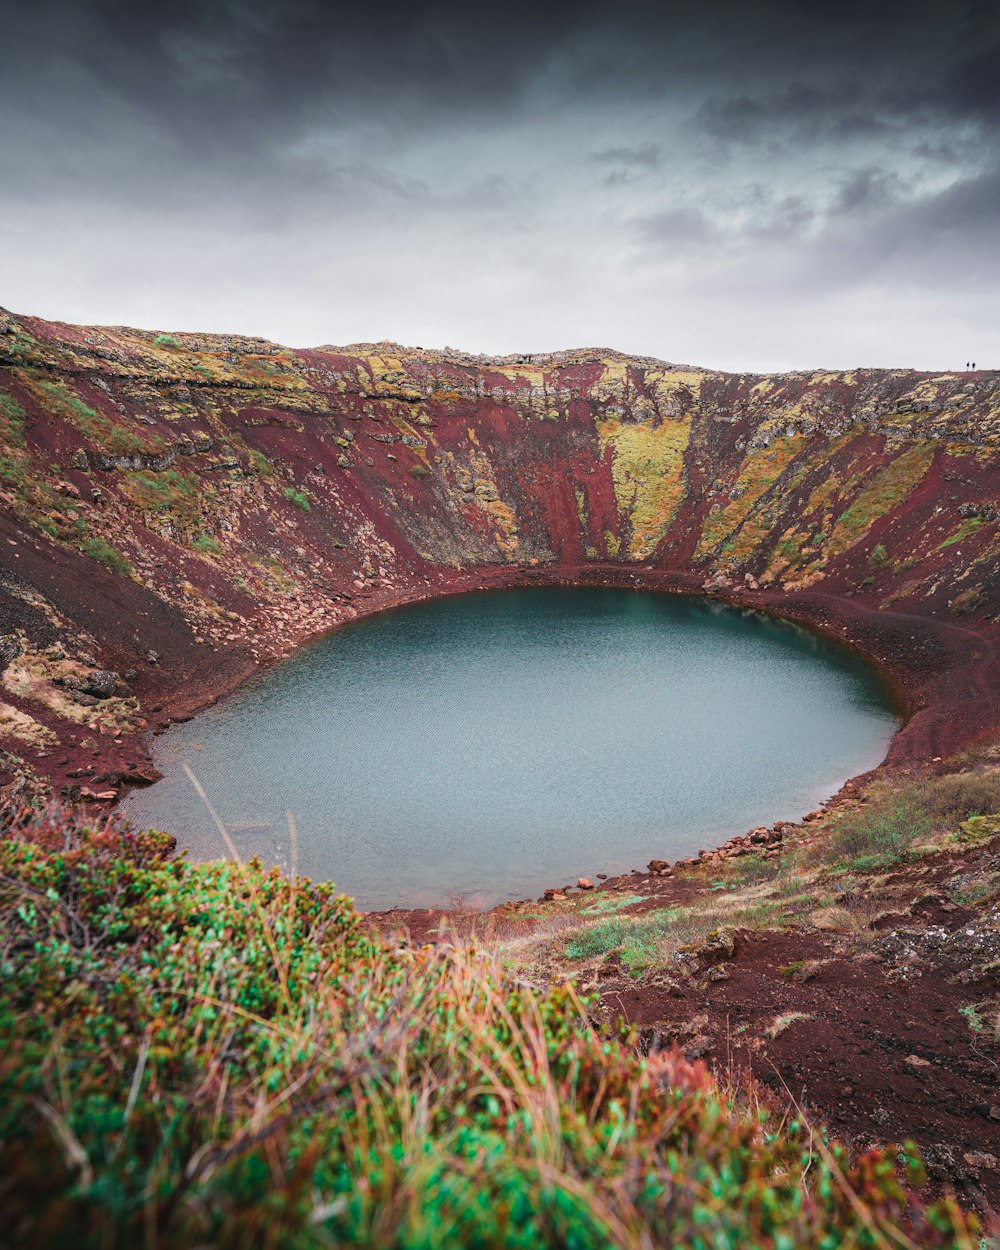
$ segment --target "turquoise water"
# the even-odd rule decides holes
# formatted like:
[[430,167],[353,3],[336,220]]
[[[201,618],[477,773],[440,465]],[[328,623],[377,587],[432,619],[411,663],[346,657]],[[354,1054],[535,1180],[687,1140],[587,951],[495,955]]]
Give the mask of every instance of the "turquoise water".
[[129,797],[122,808],[138,823],[169,829],[199,860],[225,855],[225,847],[181,767],[189,762],[227,825],[241,855],[289,866],[292,854],[286,811],[295,813],[297,870],[335,883],[367,909],[466,901],[480,906],[644,864],[653,856],[674,860],[760,823],[799,817],[849,777],[880,762],[899,723],[885,690],[870,668],[846,651],[796,626],[705,600],[630,591],[558,588],[479,593],[421,603],[352,624],[311,645],[187,724],[171,727],[153,746],[164,780]]

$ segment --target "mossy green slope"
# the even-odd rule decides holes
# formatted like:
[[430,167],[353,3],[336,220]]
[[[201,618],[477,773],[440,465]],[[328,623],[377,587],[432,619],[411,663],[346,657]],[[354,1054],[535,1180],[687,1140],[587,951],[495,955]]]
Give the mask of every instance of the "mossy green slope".
[[486,954],[446,947],[405,949],[374,939],[334,888],[295,881],[255,866],[170,861],[164,835],[135,835],[28,815],[12,822],[0,847],[3,981],[0,991],[0,1201],[6,1244],[43,1247],[335,1246],[409,1247],[792,1247],[970,1245],[971,1230],[947,1201],[923,1209],[900,1186],[920,1173],[912,1155],[869,1152],[851,1165],[840,1149],[747,1099],[725,1094],[697,1067],[672,1054],[639,1058],[627,1037],[599,1035],[568,988],[540,993],[506,978]]

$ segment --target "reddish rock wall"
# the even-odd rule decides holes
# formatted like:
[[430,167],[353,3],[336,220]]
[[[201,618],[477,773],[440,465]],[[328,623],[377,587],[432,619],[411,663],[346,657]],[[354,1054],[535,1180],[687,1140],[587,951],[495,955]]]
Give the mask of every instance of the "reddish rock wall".
[[[255,339],[70,326],[0,313],[0,631],[3,636],[0,714],[3,783],[18,788],[39,778],[71,796],[117,792],[143,757],[147,731],[197,708],[311,635],[373,610],[428,595],[535,581],[581,581],[711,593],[786,615],[833,633],[880,662],[898,685],[913,715],[891,749],[890,762],[931,758],[998,731],[997,657],[1000,376],[990,373],[930,375],[906,371],[809,372],[777,376],[728,375],[595,349],[495,360],[381,344],[296,351]],[[117,693],[100,699],[72,687],[82,670],[118,673]]]

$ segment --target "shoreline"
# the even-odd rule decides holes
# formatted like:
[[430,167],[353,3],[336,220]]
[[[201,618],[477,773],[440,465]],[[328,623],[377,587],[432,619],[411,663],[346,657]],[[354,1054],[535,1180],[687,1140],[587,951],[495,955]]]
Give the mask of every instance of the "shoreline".
[[[304,634],[266,660],[227,673],[224,680],[164,696],[159,721],[138,738],[148,760],[152,741],[173,724],[187,721],[300,650],[352,622],[428,599],[535,586],[589,586],[691,596],[716,601],[801,625],[841,646],[873,667],[902,722],[888,743],[884,759],[872,769],[849,777],[821,806],[828,810],[880,772],[933,765],[1000,725],[1000,694],[991,708],[990,694],[1000,688],[1000,664],[993,641],[979,632],[913,615],[881,612],[842,596],[765,591],[707,583],[695,574],[646,566],[589,565],[518,568],[488,566],[449,576],[440,584],[373,593],[334,627]],[[971,685],[979,693],[978,721],[956,714],[956,704]],[[448,913],[447,905],[420,908],[401,907],[363,913],[396,917],[411,911]],[[125,786],[114,810],[135,786]],[[484,909],[484,915],[506,905],[501,902]],[[998,673],[994,687],[989,684],[989,673]]]

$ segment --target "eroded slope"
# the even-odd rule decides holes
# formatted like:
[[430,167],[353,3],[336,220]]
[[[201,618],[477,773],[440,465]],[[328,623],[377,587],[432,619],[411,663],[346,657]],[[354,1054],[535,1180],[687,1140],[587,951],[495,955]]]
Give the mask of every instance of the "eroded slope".
[[930,755],[997,726],[993,640],[999,546],[995,467],[1000,429],[1000,377],[992,373],[926,375],[908,371],[727,375],[599,350],[494,359],[381,344],[296,351],[257,339],[70,326],[0,313],[0,447],[4,660],[0,714],[8,777],[41,775],[74,796],[112,795],[141,771],[143,730],[198,706],[303,638],[361,613],[421,595],[535,579],[598,581],[711,591],[820,624],[880,659],[905,688],[915,715],[896,751]]

